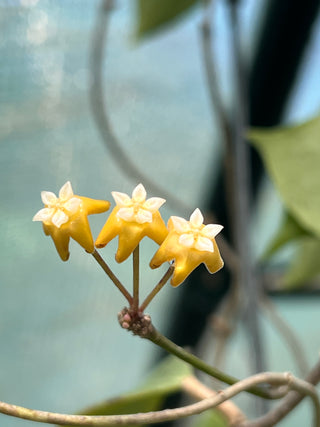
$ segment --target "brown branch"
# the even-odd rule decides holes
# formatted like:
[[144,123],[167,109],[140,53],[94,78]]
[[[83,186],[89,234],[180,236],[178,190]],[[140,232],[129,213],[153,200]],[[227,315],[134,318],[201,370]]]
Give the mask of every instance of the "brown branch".
[[0,401],[0,412],[4,414],[24,419],[52,424],[76,426],[102,426],[130,424],[134,425],[138,424],[155,423],[173,420],[201,413],[217,406],[236,395],[259,384],[263,384],[267,383],[273,386],[279,386],[284,385],[288,390],[291,389],[298,391],[303,397],[308,396],[313,400],[315,411],[316,426],[320,426],[320,408],[317,394],[313,386],[307,382],[296,378],[290,374],[286,373],[276,373],[266,372],[244,379],[213,396],[211,396],[199,402],[179,408],[145,413],[122,415],[92,416],[82,415],[71,415],[48,412],[30,409],[6,403]]
[[[299,393],[295,392],[290,392],[277,406],[266,414],[252,421],[249,421],[242,424],[241,427],[267,427],[275,425],[283,419],[289,413],[302,401],[305,396]],[[320,381],[320,359],[318,362],[306,377],[304,382],[313,385],[317,385]],[[314,424],[318,427],[320,426],[319,420]]]
[[[205,399],[211,396],[215,396],[219,394],[219,392],[213,390],[208,387],[201,382],[194,376],[189,376],[184,379],[182,385],[183,390],[190,395],[199,400]],[[235,427],[246,420],[246,417],[242,411],[232,401],[228,400],[218,405],[216,409],[222,413],[226,418],[228,422],[229,427]]]

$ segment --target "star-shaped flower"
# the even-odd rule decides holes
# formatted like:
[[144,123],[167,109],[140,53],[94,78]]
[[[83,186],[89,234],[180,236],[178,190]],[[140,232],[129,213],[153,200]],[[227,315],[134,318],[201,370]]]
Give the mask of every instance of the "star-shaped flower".
[[153,197],[146,200],[147,193],[143,185],[139,183],[132,192],[132,197],[120,192],[112,192],[116,205],[100,233],[95,243],[96,247],[101,248],[110,242],[114,237],[119,236],[119,240],[118,249],[116,255],[116,261],[120,263],[127,259],[142,239],[146,236],[150,238],[160,245],[168,234],[168,231],[158,209],[165,203],[165,199]]
[[32,221],[42,221],[45,234],[51,236],[58,252],[62,260],[65,261],[69,259],[69,243],[70,237],[76,241],[87,251],[91,253],[94,251],[94,245],[87,216],[91,214],[106,212],[110,206],[110,202],[102,200],[97,200],[75,195],[74,196],[71,184],[69,181],[62,186],[59,192],[59,198],[54,193],[46,191],[41,191],[41,197],[45,207],[37,212]]
[[215,241],[215,236],[222,230],[223,226],[215,224],[203,225],[203,217],[200,210],[196,209],[192,214],[189,221],[179,217],[173,216],[169,219],[168,226],[170,232],[150,262],[150,268],[157,268],[165,262],[175,260],[175,266],[174,273],[171,282],[172,286],[179,286],[195,268],[203,262],[210,273],[214,273],[223,267],[223,262],[219,250]]

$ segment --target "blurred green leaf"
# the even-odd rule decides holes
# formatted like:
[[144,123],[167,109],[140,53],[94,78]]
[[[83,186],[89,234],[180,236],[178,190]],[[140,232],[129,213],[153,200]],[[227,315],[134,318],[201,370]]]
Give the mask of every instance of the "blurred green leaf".
[[290,242],[298,239],[304,236],[310,235],[307,230],[302,227],[288,212],[285,212],[283,217],[282,222],[275,236],[270,243],[267,248],[263,256],[263,259],[266,259],[273,255],[276,251],[286,244]]
[[163,389],[164,393],[168,391],[175,392],[181,389],[181,385],[183,380],[188,376],[192,375],[193,371],[192,367],[187,363],[174,356],[168,356],[154,369],[144,382],[141,387],[138,388],[139,391],[150,392],[150,390],[162,392]]
[[320,274],[320,239],[313,237],[303,238],[297,252],[297,253],[283,279],[283,283],[284,287],[291,290],[300,288],[305,285],[307,281],[311,279]]
[[161,29],[165,25],[171,23],[178,18],[200,0],[136,0],[137,16],[137,33],[138,37],[143,37],[154,31]]
[[313,237],[310,233],[300,226],[290,214],[285,213],[282,223],[277,234],[267,249],[263,257],[265,259],[272,255],[280,248],[286,244],[295,241],[299,243],[296,254],[291,261],[288,269],[282,280],[283,287],[290,290],[296,290],[302,287],[311,279],[320,273],[320,265],[319,261],[320,257],[320,241],[317,237]]
[[107,415],[124,414],[153,411],[159,409],[162,403],[167,396],[180,390],[184,379],[192,374],[191,366],[186,363],[173,356],[169,356],[154,369],[147,378],[145,382],[133,392],[128,393],[113,399],[101,403],[88,408],[81,412],[81,414],[92,415]]
[[301,227],[320,237],[320,193],[319,189],[320,175],[320,143],[319,139],[320,131],[320,116],[297,126],[268,129],[252,129],[249,133],[248,137],[257,148],[263,158],[268,171],[282,198],[289,213]]
[[220,412],[216,410],[209,410],[201,414],[196,417],[194,422],[193,422],[191,427],[226,427],[230,426],[225,416]]

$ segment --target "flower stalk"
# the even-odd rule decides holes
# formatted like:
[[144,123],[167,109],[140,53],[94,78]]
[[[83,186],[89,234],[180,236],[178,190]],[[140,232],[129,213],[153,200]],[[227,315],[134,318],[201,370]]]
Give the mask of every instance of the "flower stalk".
[[153,299],[163,287],[167,282],[172,275],[174,271],[174,265],[170,265],[168,269],[164,275],[160,280],[153,290],[150,292],[143,302],[139,308],[139,312],[143,313],[147,307]]
[[96,249],[92,252],[92,255],[107,275],[127,300],[131,307],[133,300],[133,298],[124,286],[120,281],[115,275],[103,259]]
[[140,256],[139,251],[139,245],[134,249],[133,254],[133,296],[132,309],[137,312],[139,305],[139,260]]

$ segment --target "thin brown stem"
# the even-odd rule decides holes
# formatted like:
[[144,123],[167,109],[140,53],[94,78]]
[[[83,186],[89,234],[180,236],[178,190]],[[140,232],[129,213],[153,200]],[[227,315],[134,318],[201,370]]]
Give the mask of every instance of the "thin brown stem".
[[132,304],[133,298],[117,277],[115,275],[110,268],[103,259],[96,249],[92,253],[92,255],[108,276],[127,300],[130,305]]
[[[107,96],[104,85],[103,74],[103,66],[106,62],[105,57],[110,14],[114,5],[113,0],[101,0],[97,15],[92,37],[90,59],[90,76],[92,83],[90,86],[90,99],[93,115],[98,129],[103,140],[109,149],[111,154],[124,172],[129,176],[139,182],[143,181],[145,185],[154,193],[162,194],[169,204],[181,212],[187,212],[193,210],[190,206],[178,198],[172,193],[158,185],[156,181],[151,179],[143,173],[142,169],[138,168],[131,160],[130,156],[122,149],[122,145],[115,134],[111,123],[107,106]],[[220,235],[218,239],[225,262],[228,267],[234,269],[237,263],[237,257],[229,242]],[[226,128],[226,123],[222,125]]]
[[[206,399],[211,396],[217,396],[220,392],[215,391],[208,387],[197,379],[194,375],[192,375],[185,378],[182,383],[182,387],[183,391],[198,400]],[[223,414],[226,418],[228,422],[228,427],[234,427],[239,426],[240,423],[246,421],[246,417],[236,404],[229,400],[224,402],[217,406],[217,410]]]
[[[200,31],[203,62],[207,84],[208,93],[210,98],[213,116],[213,120],[218,119],[224,144],[225,153],[223,158],[224,168],[225,190],[228,209],[229,222],[233,224],[232,219],[235,211],[234,206],[234,189],[232,183],[234,175],[234,166],[232,160],[232,138],[231,125],[226,108],[225,108],[220,90],[215,64],[216,62],[212,42],[211,7],[214,1],[208,0],[204,0],[204,12],[202,21],[200,27]],[[238,272],[238,256],[234,249],[226,239],[219,235],[217,239],[221,252],[226,264],[235,276]]]
[[[305,396],[305,394],[301,394],[293,391],[288,394],[277,406],[272,409],[266,414],[252,421],[248,421],[241,424],[241,427],[267,427],[275,425],[288,415],[303,399]],[[304,383],[312,385],[317,385],[320,381],[320,359],[317,363],[306,377]],[[317,420],[318,424],[314,424],[319,427],[319,419]]]
[[[287,345],[291,355],[296,363],[297,367],[299,370],[301,376],[304,377],[309,370],[309,365],[305,353],[305,349],[299,339],[295,332],[281,315],[277,309],[271,298],[266,295],[265,293],[261,293],[258,303],[261,308],[260,312],[264,315],[268,317],[273,325],[279,333],[283,338],[284,343]],[[266,280],[265,287],[270,280],[274,280],[274,277],[266,276],[262,278]]]
[[132,307],[134,311],[138,311],[139,303],[139,245],[134,249],[133,254],[133,298]]
[[146,308],[150,303],[152,300],[163,287],[167,282],[172,275],[174,271],[174,266],[172,265],[171,264],[167,271],[156,286],[155,287],[144,300],[139,309],[139,312],[143,313]]
[[214,332],[214,344],[215,342],[214,350],[213,365],[221,368],[222,361],[225,360],[225,354],[228,340],[232,335],[235,329],[236,323],[236,317],[239,313],[239,287],[237,282],[232,281],[230,290],[217,314],[213,315],[211,324]]
[[[208,93],[210,98],[213,116],[213,120],[218,119],[218,123],[220,126],[225,150],[223,158],[226,200],[227,200],[229,222],[232,224],[232,220],[235,212],[234,205],[234,189],[232,184],[234,173],[234,166],[232,160],[232,136],[230,119],[224,105],[219,85],[215,63],[217,63],[213,47],[212,32],[213,34],[211,21],[213,9],[212,6],[214,2],[210,0],[204,0],[204,7],[203,18],[200,27],[201,42],[203,62],[207,84]],[[229,249],[227,246],[226,250],[229,254]]]
[[[239,269],[237,279],[239,283],[242,318],[245,325],[249,341],[249,356],[251,360],[250,366],[253,371],[258,372],[265,370],[265,355],[263,338],[261,332],[261,321],[258,310],[259,292],[259,284],[256,279],[256,274],[249,237],[250,233],[251,197],[250,191],[251,185],[251,167],[249,146],[245,140],[245,133],[248,126],[248,94],[247,85],[248,81],[244,58],[244,53],[241,47],[241,26],[239,20],[239,0],[229,0],[229,21],[231,34],[231,53],[233,57],[234,81],[235,86],[234,95],[234,110],[232,116],[232,148],[234,171],[233,190],[235,215],[233,219],[233,232],[236,251],[239,257]],[[258,401],[256,405],[256,411],[260,414],[267,410],[266,402]]]
[[291,351],[291,353],[295,360],[301,376],[305,376],[309,369],[308,363],[306,359],[306,355],[303,347],[293,330],[282,317],[271,300],[267,295],[262,295],[259,301],[260,306],[262,307],[262,311],[268,316],[275,327],[278,331],[283,337],[285,342]]
[[163,194],[169,203],[181,212],[191,211],[190,207],[172,193],[158,184],[159,180],[152,179],[144,173],[143,168],[139,168],[132,160],[132,157],[122,147],[126,145],[121,143],[113,130],[107,106],[108,94],[105,89],[104,80],[104,65],[107,63],[106,58],[106,47],[108,34],[110,14],[114,5],[114,0],[101,0],[97,13],[95,25],[93,30],[90,57],[90,76],[92,84],[90,86],[90,94],[91,107],[96,124],[102,138],[113,158],[124,173],[138,182],[143,181],[145,185],[154,193]]
[[[191,207],[164,188],[158,185],[156,181],[151,179],[143,173],[142,169],[138,168],[131,160],[130,156],[122,149],[122,145],[114,133],[110,119],[106,103],[106,93],[103,78],[103,66],[105,63],[105,55],[108,33],[109,19],[113,4],[113,0],[101,0],[92,37],[90,61],[90,69],[92,84],[90,87],[90,98],[93,115],[102,138],[114,158],[125,173],[139,182],[143,181],[145,185],[154,193],[158,193],[162,195],[172,207],[175,207],[178,211],[183,212],[191,211]],[[218,239],[226,265],[231,268],[235,268],[237,261],[236,255],[229,242],[220,235]],[[225,121],[227,116],[224,115],[222,126],[225,132],[229,133],[228,125]]]

